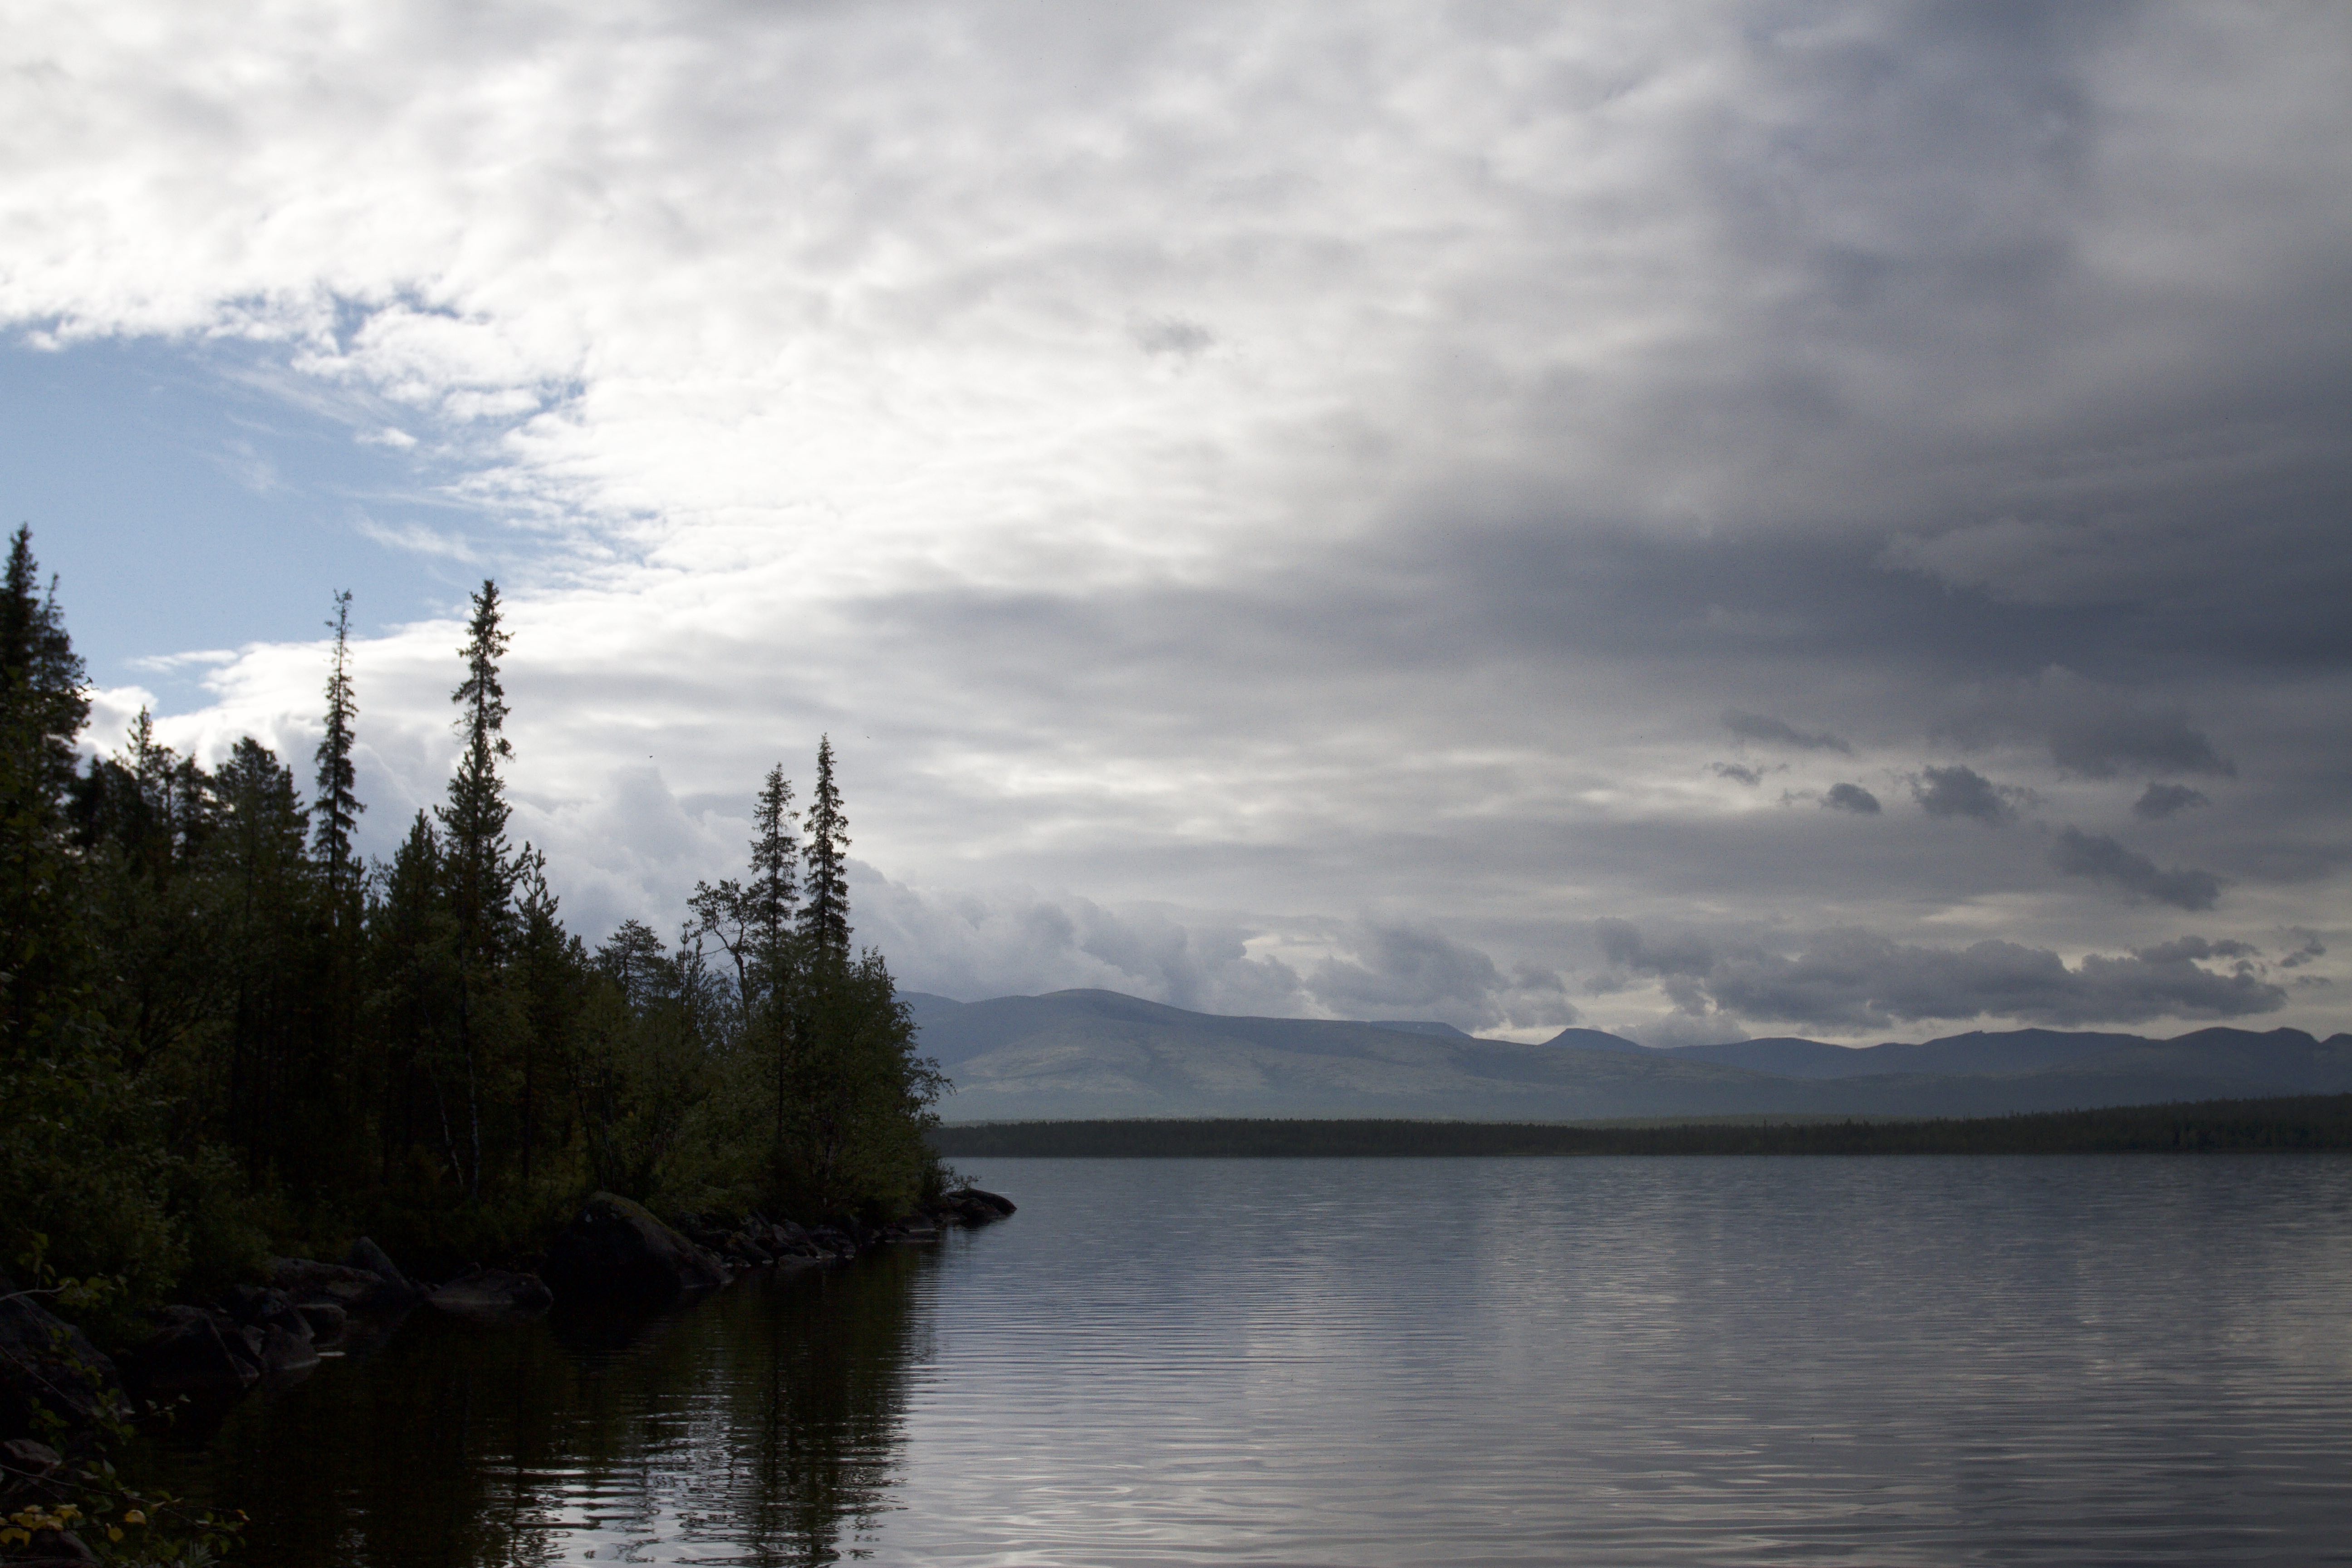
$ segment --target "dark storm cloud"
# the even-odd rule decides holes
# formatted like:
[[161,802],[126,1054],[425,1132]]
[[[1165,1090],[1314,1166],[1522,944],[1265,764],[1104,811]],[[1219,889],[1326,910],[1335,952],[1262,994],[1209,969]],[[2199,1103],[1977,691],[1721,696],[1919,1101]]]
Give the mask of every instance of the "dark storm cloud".
[[2017,803],[2024,793],[2011,786],[2000,785],[1965,765],[1927,768],[1910,783],[1914,797],[1927,815],[1934,817],[1972,819],[1990,826],[1999,826],[2015,819]]
[[1854,784],[1840,783],[1832,785],[1824,796],[1822,803],[1823,806],[1864,815],[1879,815],[1882,809],[1880,802],[1871,792]]
[[2126,848],[2109,836],[2085,834],[2070,826],[2059,831],[2050,857],[2052,866],[2063,875],[2101,879],[2136,895],[2191,911],[2209,910],[2218,901],[2221,885],[2220,879],[2206,871],[2183,868],[2162,870],[2146,856]]
[[[1686,936],[1654,944],[1627,921],[1603,921],[1595,932],[1609,961],[1632,973],[1655,978],[1679,1009],[1691,1015],[1723,1012],[1754,1023],[1790,1024],[1839,1032],[1889,1029],[1906,1024],[1995,1016],[2062,1026],[2143,1022],[2157,1018],[2222,1019],[2273,1011],[2285,1004],[2285,993],[2244,966],[2245,944],[2189,938],[2117,956],[2089,955],[2071,970],[2057,952],[1992,940],[1957,949],[1906,945],[1874,933],[1848,931],[1820,933],[1791,953],[1751,942],[1712,945]],[[2200,959],[2242,961],[2226,974],[2200,966]]]
[[1764,769],[1718,761],[1710,764],[1710,772],[1722,778],[1750,787],[1759,785],[1766,773]]
[[1743,740],[1790,747],[1803,751],[1829,751],[1851,755],[1852,746],[1832,732],[1805,732],[1780,719],[1731,708],[1724,713],[1723,722],[1734,734]]
[[2145,820],[2161,820],[2187,808],[2211,805],[2210,798],[2192,786],[2151,781],[2132,807],[2134,815]]

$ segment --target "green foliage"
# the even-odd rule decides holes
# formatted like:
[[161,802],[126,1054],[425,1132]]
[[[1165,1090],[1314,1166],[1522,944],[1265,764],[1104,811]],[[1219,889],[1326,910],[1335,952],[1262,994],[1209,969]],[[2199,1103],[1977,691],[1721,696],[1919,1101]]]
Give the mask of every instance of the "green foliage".
[[[72,1463],[41,1472],[0,1466],[0,1552],[15,1548],[54,1562],[73,1555],[62,1537],[70,1534],[99,1562],[133,1568],[199,1568],[213,1562],[239,1538],[245,1517],[226,1518],[161,1492],[126,1483],[110,1457],[133,1436],[133,1423],[100,1369],[84,1358],[69,1328],[52,1325],[41,1380],[54,1390],[63,1382],[96,1394],[94,1419],[71,1420],[37,1394],[28,1402],[33,1436],[72,1456]],[[121,1310],[130,1292],[121,1279],[60,1276],[47,1257],[47,1237],[36,1235],[32,1250],[21,1259],[35,1284],[16,1292],[0,1276],[0,1289],[16,1297],[45,1298],[51,1308],[100,1320]]]
[[53,1057],[10,1063],[0,1070],[0,1104],[5,1104],[6,1136],[0,1139],[0,1257],[19,1260],[39,1257],[72,1277],[116,1277],[143,1298],[169,1289],[187,1266],[186,1231],[170,1212],[165,1199],[177,1162],[156,1134],[152,1112],[121,1077],[98,1059],[59,1060]]
[[593,953],[564,928],[541,854],[509,844],[502,766],[511,758],[500,665],[510,646],[495,583],[475,594],[456,703],[460,754],[445,802],[417,815],[389,861],[367,867],[353,854],[358,703],[347,595],[336,595],[315,801],[306,806],[281,759],[248,737],[211,769],[163,745],[142,712],[121,752],[79,765],[72,742],[87,714],[80,666],[20,530],[0,599],[0,1258],[40,1255],[75,1278],[121,1280],[110,1304],[80,1303],[127,1329],[133,1307],[255,1277],[271,1249],[332,1253],[364,1230],[427,1273],[535,1251],[583,1192],[604,1187],[677,1214],[764,1205],[807,1218],[902,1208],[936,1170],[921,1135],[941,1080],[920,1060],[881,959],[849,952],[845,822],[829,740],[821,746],[805,843],[781,764],[761,784],[746,875],[697,889],[675,947],[632,921]]

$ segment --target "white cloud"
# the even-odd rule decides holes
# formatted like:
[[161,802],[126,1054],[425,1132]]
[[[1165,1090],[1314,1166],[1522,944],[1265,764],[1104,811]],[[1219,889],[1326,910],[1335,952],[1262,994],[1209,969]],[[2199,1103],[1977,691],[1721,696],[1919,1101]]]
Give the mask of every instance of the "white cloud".
[[[579,920],[673,919],[683,888],[733,863],[726,816],[680,803],[745,797],[779,754],[802,776],[818,732],[842,744],[862,858],[916,888],[1076,888],[1048,899],[868,896],[911,980],[954,992],[1089,983],[1232,1007],[1431,1006],[1537,1028],[1594,914],[1768,920],[1785,908],[1917,938],[1938,922],[2074,952],[2161,941],[2160,910],[2084,911],[2026,835],[1916,834],[1909,813],[1772,812],[1759,792],[1711,785],[1727,710],[1779,726],[1791,799],[1916,774],[1937,719],[2067,661],[2111,684],[1987,728],[1980,765],[2100,832],[2191,736],[2248,781],[2220,806],[2167,821],[2163,862],[2215,866],[2251,923],[2319,923],[2347,855],[2317,726],[2348,685],[2322,630],[2340,529],[2341,190],[2352,36],[2326,13],[2178,11],[1971,22],[1931,13],[1471,12],[1399,6],[401,7],[22,5],[0,44],[0,317],[43,343],[137,331],[251,339],[372,440],[456,463],[464,530],[356,525],[387,545],[499,573],[513,604],[516,791]],[[457,628],[433,622],[357,649],[374,843],[440,790]],[[307,756],[322,657],[315,646],[245,649],[165,736],[207,748],[245,728]]]

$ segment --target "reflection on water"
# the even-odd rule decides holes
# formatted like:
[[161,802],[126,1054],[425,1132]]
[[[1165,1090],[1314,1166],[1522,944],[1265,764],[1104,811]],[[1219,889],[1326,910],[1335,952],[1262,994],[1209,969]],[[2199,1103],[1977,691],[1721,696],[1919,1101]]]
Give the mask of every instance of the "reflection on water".
[[573,1321],[493,1333],[415,1321],[372,1361],[331,1363],[305,1387],[241,1406],[185,1465],[193,1489],[254,1512],[257,1564],[586,1563],[2352,1563],[2352,1160],[2125,1158],[990,1162],[984,1179],[1023,1204],[1011,1223],[813,1279],[744,1282],[677,1316],[640,1324]]
[[303,1385],[237,1406],[209,1436],[189,1430],[166,1458],[184,1485],[256,1516],[237,1560],[257,1564],[437,1565],[683,1560],[766,1564],[826,1563],[855,1551],[885,1508],[893,1441],[903,1420],[907,1370],[927,1356],[914,1283],[939,1256],[907,1247],[840,1270],[758,1277],[673,1313],[579,1312],[520,1328],[476,1329],[418,1311],[367,1359],[331,1362]]

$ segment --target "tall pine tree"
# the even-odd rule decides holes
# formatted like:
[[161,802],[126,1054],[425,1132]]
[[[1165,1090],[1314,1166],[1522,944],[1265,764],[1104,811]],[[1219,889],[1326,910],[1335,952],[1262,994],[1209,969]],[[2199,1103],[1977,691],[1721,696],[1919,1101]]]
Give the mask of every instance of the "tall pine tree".
[[335,595],[334,639],[328,686],[324,733],[317,752],[317,794],[312,809],[315,820],[314,847],[337,902],[356,879],[357,865],[352,841],[358,816],[366,809],[355,795],[356,776],[353,756],[356,703],[348,664],[348,613],[352,595],[345,590]]
[[515,870],[505,831],[510,814],[499,765],[513,754],[503,730],[509,712],[499,678],[499,663],[511,641],[503,626],[496,582],[487,579],[473,597],[468,643],[460,650],[467,673],[451,699],[463,710],[457,725],[465,742],[446,804],[436,809],[444,831],[445,875],[458,932],[461,962],[469,965],[494,954],[510,903]]
[[797,865],[800,857],[794,826],[798,815],[791,809],[793,790],[780,763],[772,768],[755,802],[754,825],[758,837],[751,842],[751,883],[746,890],[748,924],[766,989],[780,985],[790,962],[788,947],[798,900]]
[[848,962],[850,934],[846,878],[847,824],[834,773],[834,757],[828,735],[821,738],[815,778],[805,819],[806,829],[804,900],[799,913],[800,929],[812,963],[837,966]]
[[[503,629],[496,582],[487,578],[473,598],[468,643],[460,650],[467,674],[451,699],[463,711],[457,726],[466,742],[446,805],[436,809],[446,833],[445,879],[457,943],[457,1062],[465,1097],[465,1145],[472,1158],[461,1164],[468,1197],[479,1197],[483,1177],[482,1107],[484,1070],[479,1015],[508,931],[517,867],[504,831],[510,815],[498,765],[513,754],[502,730],[508,714],[499,667],[511,639]],[[455,1083],[438,1087],[445,1096],[457,1089]]]
[[21,526],[14,537],[0,596],[0,1051],[22,1050],[47,1031],[52,1011],[70,986],[80,943],[66,910],[70,868],[63,845],[61,805],[77,772],[74,741],[89,711],[82,662],[73,650],[52,590],[42,591],[27,529]]

